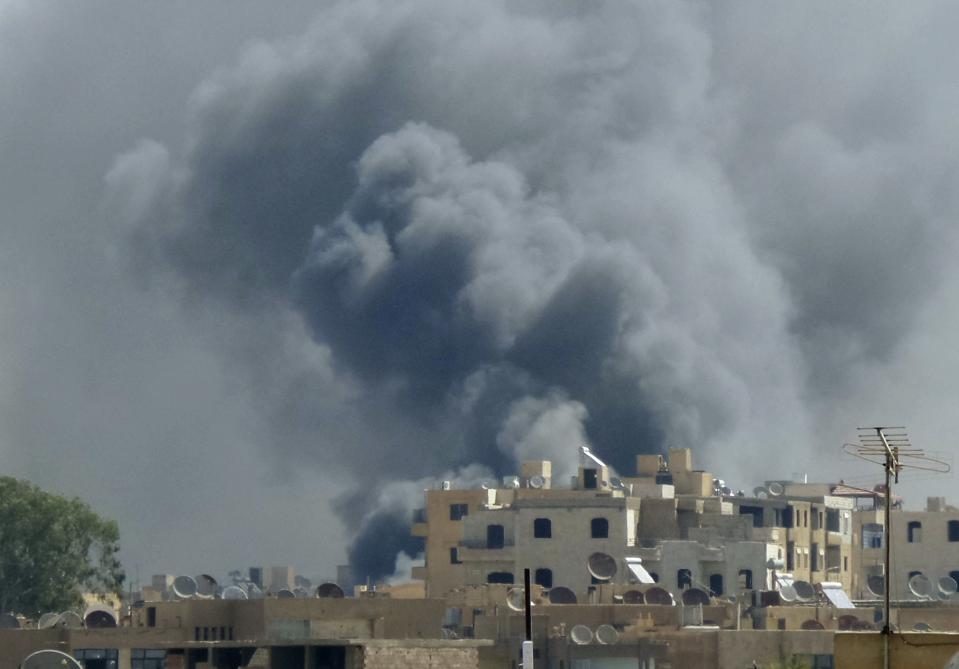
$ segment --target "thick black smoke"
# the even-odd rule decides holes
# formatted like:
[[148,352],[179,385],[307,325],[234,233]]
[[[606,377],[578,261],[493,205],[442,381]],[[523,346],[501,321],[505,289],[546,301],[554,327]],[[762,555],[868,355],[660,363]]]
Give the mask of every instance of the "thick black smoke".
[[[352,2],[325,10],[302,40],[252,48],[235,70],[215,76],[197,91],[195,132],[181,157],[148,143],[123,158],[111,174],[119,190],[133,194],[137,259],[148,277],[170,276],[189,304],[227,306],[235,318],[221,328],[231,357],[245,366],[271,424],[278,460],[337,468],[362,486],[337,507],[343,520],[360,535],[349,553],[358,572],[378,577],[392,568],[397,550],[413,550],[400,528],[419,491],[399,511],[367,492],[373,486],[478,464],[499,476],[524,458],[550,457],[562,474],[572,469],[576,447],[585,441],[626,472],[635,453],[692,445],[700,462],[741,477],[784,474],[809,465],[811,424],[825,418],[862,371],[889,360],[940,275],[955,213],[956,152],[934,146],[946,119],[917,117],[876,81],[850,93],[842,88],[827,59],[806,65],[804,46],[767,37],[796,19],[763,7],[773,24],[746,36],[730,22],[752,25],[756,18],[694,2],[663,5],[444,3]],[[792,76],[846,101],[816,106],[808,89],[797,99],[783,79]],[[886,111],[860,121],[871,105]]]

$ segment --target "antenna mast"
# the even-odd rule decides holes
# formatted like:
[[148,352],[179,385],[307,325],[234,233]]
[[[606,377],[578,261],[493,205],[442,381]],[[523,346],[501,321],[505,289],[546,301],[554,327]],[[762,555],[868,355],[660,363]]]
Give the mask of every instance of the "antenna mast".
[[885,476],[884,503],[884,570],[883,583],[884,599],[882,636],[884,636],[884,668],[889,669],[890,604],[891,581],[890,574],[892,478],[898,484],[900,471],[905,468],[910,468],[943,473],[950,472],[950,464],[926,456],[921,449],[913,448],[903,427],[859,427],[859,444],[844,444],[843,448],[845,452],[875,464],[883,465]]

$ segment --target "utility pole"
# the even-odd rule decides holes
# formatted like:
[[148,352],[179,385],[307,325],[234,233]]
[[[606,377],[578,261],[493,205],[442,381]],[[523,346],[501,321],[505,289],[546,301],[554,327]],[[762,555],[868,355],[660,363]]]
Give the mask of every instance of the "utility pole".
[[893,480],[898,484],[900,471],[905,468],[910,468],[943,473],[947,473],[951,468],[949,464],[926,456],[921,449],[912,448],[904,427],[879,427],[858,428],[860,444],[844,444],[843,451],[872,463],[882,465],[884,469],[885,484],[884,497],[884,531],[883,535],[884,559],[883,588],[883,624],[881,632],[883,639],[883,669],[890,669],[889,640],[892,632],[890,620],[891,572],[891,522],[892,484]]

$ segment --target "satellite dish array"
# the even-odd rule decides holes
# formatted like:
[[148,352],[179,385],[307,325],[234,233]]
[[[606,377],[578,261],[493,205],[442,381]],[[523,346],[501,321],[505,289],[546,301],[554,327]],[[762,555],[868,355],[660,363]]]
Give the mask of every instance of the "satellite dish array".
[[[42,614],[36,624],[37,629],[59,628],[64,629],[78,629],[82,628],[95,629],[116,628],[118,624],[117,616],[110,608],[99,606],[94,606],[87,609],[82,616],[75,611],[69,610],[61,613],[51,612]],[[0,628],[5,628],[9,625],[18,628],[20,627],[19,621],[11,614],[3,614],[0,618]]]
[[26,657],[20,665],[22,669],[83,669],[81,664],[77,660],[63,652],[55,650],[41,650],[33,653]]
[[617,643],[619,639],[619,632],[611,625],[603,623],[596,628],[595,632],[587,626],[582,624],[574,625],[570,630],[570,638],[576,645],[588,645],[594,641],[599,644],[604,645],[611,645]]
[[[194,578],[189,576],[179,576],[174,579],[170,592],[175,599],[212,599],[217,598],[227,600],[260,599],[264,597],[263,591],[253,583],[239,583],[221,587],[213,577],[207,574],[202,574]],[[267,593],[281,599],[307,598],[314,596],[318,598],[345,598],[345,593],[337,583],[325,582],[313,589],[311,579],[296,575],[293,589],[281,588]]]
[[782,585],[779,590],[782,601],[789,603],[797,602],[802,603],[809,603],[818,600],[818,594],[812,584],[803,580],[798,580]]

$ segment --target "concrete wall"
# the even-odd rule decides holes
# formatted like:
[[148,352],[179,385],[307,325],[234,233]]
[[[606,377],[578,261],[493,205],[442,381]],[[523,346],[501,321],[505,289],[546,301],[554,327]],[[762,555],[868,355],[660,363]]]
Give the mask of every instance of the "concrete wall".
[[[959,662],[959,634],[913,633],[908,632],[903,634],[895,634],[889,637],[890,653],[890,669],[945,669],[953,661]],[[841,632],[835,635],[835,669],[872,669],[883,666],[883,652],[884,636],[874,633]]]
[[361,655],[362,659],[356,669],[479,669],[479,649],[475,647],[457,648],[450,644],[443,646],[411,646],[407,644],[397,644],[395,645],[380,645],[363,647]]

